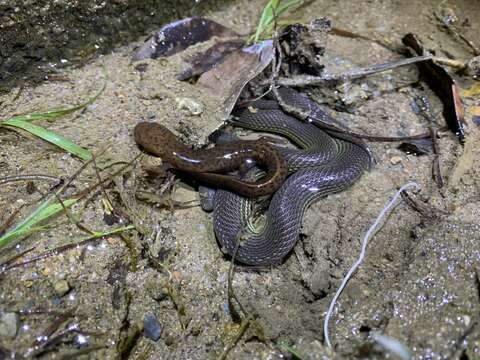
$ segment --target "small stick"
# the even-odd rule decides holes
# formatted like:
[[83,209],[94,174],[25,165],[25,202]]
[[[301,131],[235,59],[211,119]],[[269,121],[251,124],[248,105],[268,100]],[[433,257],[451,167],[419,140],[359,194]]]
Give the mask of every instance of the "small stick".
[[480,55],[480,49],[470,40],[451,22],[448,20],[452,17],[448,16],[443,16],[437,12],[434,13],[437,18],[448,31],[452,34],[460,39],[468,46],[469,46],[475,56],[476,56]]
[[458,70],[465,70],[467,67],[466,63],[459,60],[450,59],[446,58],[434,57],[431,59],[436,63],[442,65],[448,66]]
[[93,167],[99,184],[100,184],[100,188],[102,193],[106,200],[108,207],[110,207],[109,212],[110,210],[114,212],[115,212],[115,210],[112,202],[107,192],[106,193],[105,185],[102,181],[101,174],[100,176],[99,169],[96,162],[96,158],[94,154],[92,154]]
[[[19,214],[21,209],[26,205],[24,204],[23,204],[10,215],[3,224],[0,225],[0,235],[1,237],[10,226],[13,222],[18,214]],[[2,252],[3,251],[0,251],[0,255]]]
[[250,314],[249,316],[242,320],[239,331],[237,333],[231,344],[224,348],[224,351],[222,352],[218,358],[218,360],[222,360],[226,359],[228,354],[236,345],[240,340],[247,330],[251,324],[253,320],[253,318]]
[[32,347],[34,346],[38,346],[42,344],[47,342],[49,339],[60,327],[63,324],[68,320],[72,318],[74,315],[72,310],[71,310],[64,313],[59,314],[53,321],[52,323],[45,328],[41,334],[41,335],[37,336],[32,345]]
[[18,259],[29,253],[34,250],[35,250],[35,247],[31,247],[31,248],[25,250],[15,255],[11,258],[0,264],[0,272],[9,265],[13,263]]
[[10,182],[27,181],[47,181],[54,182],[56,186],[60,185],[64,180],[58,177],[48,175],[40,174],[33,174],[29,175],[17,175],[4,177],[0,178],[0,185],[5,184]]
[[106,237],[119,233],[123,231],[134,229],[134,226],[129,225],[123,228],[115,229],[109,232],[103,233],[96,233],[80,241],[73,243],[66,244],[44,252],[38,255],[24,261],[20,263],[15,263],[11,265],[8,265],[0,269],[0,273],[7,271],[13,268],[21,267],[50,257],[55,256],[72,249],[77,248],[85,244],[98,242]]
[[434,59],[432,55],[426,55],[424,56],[419,56],[386,63],[378,64],[361,68],[356,68],[340,74],[326,74],[319,76],[305,75],[293,76],[289,78],[282,78],[278,79],[277,84],[283,86],[294,86],[296,87],[314,85],[330,83],[334,83],[361,78],[370,75],[394,69],[400,67]]
[[416,96],[416,102],[420,109],[420,112],[424,118],[428,121],[428,125],[430,134],[430,138],[432,139],[433,150],[434,156],[432,166],[432,172],[433,178],[438,187],[438,188],[442,188],[444,184],[440,166],[440,155],[437,137],[437,130],[434,126],[435,120],[431,113],[430,109],[430,105],[427,96]]

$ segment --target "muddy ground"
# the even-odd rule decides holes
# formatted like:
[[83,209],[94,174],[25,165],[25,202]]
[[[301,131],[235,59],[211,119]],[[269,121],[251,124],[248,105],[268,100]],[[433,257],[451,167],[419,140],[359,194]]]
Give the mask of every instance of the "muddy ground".
[[[369,337],[373,331],[401,341],[416,359],[480,359],[479,210],[479,131],[466,111],[467,132],[465,146],[461,146],[453,133],[440,132],[440,161],[446,184],[440,191],[431,178],[432,156],[407,155],[393,143],[371,143],[377,164],[349,190],[316,202],[305,214],[300,242],[282,265],[265,271],[246,271],[239,267],[232,287],[249,313],[257,318],[227,357],[233,359],[277,359],[291,356],[281,344],[293,346],[304,359],[345,358],[395,358],[372,343]],[[132,231],[79,247],[22,268],[15,268],[0,275],[0,329],[8,329],[0,339],[0,359],[9,354],[54,358],[215,359],[233,342],[240,326],[233,321],[227,305],[227,274],[230,262],[221,252],[213,235],[211,216],[197,206],[173,211],[138,200],[133,195],[140,190],[157,194],[160,182],[145,179],[140,160],[132,168],[105,188],[115,207],[126,211],[144,227],[148,237]],[[85,110],[43,125],[95,152],[107,149],[97,160],[99,166],[118,161],[131,161],[139,152],[132,138],[132,129],[138,121],[155,120],[178,132],[189,143],[204,143],[208,134],[220,124],[217,99],[193,86],[176,80],[174,75],[186,67],[181,54],[162,61],[148,61],[144,72],[131,62],[131,55],[142,39],[78,68],[62,69],[62,76],[35,87],[16,88],[1,98],[1,118],[33,111],[43,111],[87,100],[106,83],[106,89],[96,101]],[[439,10],[439,1],[361,1],[312,1],[290,17],[305,21],[327,15],[335,26],[378,38],[398,46],[404,33],[415,32],[438,54],[464,60],[472,56],[464,44],[440,27],[433,13]],[[352,129],[372,134],[408,135],[427,131],[427,122],[412,111],[412,97],[409,84],[419,79],[416,67],[407,67],[328,90],[309,89],[309,93]],[[42,173],[68,179],[83,163],[34,137],[0,129],[0,176]],[[361,239],[391,195],[407,181],[416,181],[422,189],[416,196],[432,208],[437,217],[425,218],[402,202],[369,244],[366,260],[342,294],[330,325],[335,353],[326,348],[321,330],[326,311],[339,282],[359,254]],[[325,63],[331,66],[367,65],[402,58],[398,54],[370,41],[329,36]],[[1,254],[2,263],[18,252],[35,246],[30,256],[86,236],[63,215],[49,223],[53,227],[22,240],[17,247]],[[213,11],[205,15],[242,33],[254,27],[262,5],[258,2],[241,0],[220,11]],[[33,188],[17,182],[0,187],[0,215],[4,219],[24,204],[35,204],[51,185],[38,182]],[[71,210],[84,226],[97,232],[125,225],[125,221],[108,226],[105,220],[105,194],[98,189]],[[475,2],[442,3],[456,12],[465,35],[478,42],[480,6]],[[156,342],[141,334],[145,315],[153,313],[160,323],[161,337]],[[98,180],[92,167],[86,168],[67,190],[67,195],[80,191]],[[54,337],[72,325],[79,328],[60,341],[35,349],[36,339],[57,328]],[[179,181],[172,198],[177,201],[198,201],[198,192],[189,185]],[[203,113],[194,117],[178,105],[183,97],[202,105]],[[439,123],[443,124],[440,100],[426,89]],[[467,110],[479,100],[463,91],[463,100]],[[474,83],[471,79],[460,78],[461,89],[470,89]],[[26,216],[32,207],[23,207],[20,217]],[[71,313],[60,321],[58,313]]]

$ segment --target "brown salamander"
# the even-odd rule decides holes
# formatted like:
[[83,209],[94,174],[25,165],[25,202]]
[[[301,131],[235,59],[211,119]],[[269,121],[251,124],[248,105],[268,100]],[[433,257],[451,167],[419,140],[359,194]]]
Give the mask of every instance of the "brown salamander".
[[[134,137],[137,144],[150,154],[161,157],[163,162],[168,164],[172,168],[192,174],[195,178],[217,186],[221,188],[226,188],[246,197],[256,197],[273,193],[280,187],[287,175],[287,165],[279,150],[264,140],[245,140],[219,145],[213,148],[195,150],[185,145],[169,130],[158,123],[143,122],[136,125],[134,132]],[[229,175],[219,174],[237,170],[252,160],[266,171],[266,176],[257,181],[247,182]]]

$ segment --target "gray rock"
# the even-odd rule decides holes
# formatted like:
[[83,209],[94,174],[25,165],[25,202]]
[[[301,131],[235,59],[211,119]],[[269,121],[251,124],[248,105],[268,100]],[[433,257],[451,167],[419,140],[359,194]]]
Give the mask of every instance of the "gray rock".
[[176,98],[177,105],[179,109],[184,111],[188,116],[198,116],[203,113],[204,109],[204,105],[202,103],[198,102],[197,101],[190,98],[183,97],[181,98]]
[[12,312],[7,312],[3,313],[0,313],[0,339],[5,338],[11,339],[15,338],[16,334],[17,334],[20,322],[19,317],[16,313]]
[[480,77],[480,56],[477,56],[473,58],[468,62],[467,67],[469,74],[475,78]]
[[54,286],[55,292],[58,294],[56,295],[62,296],[66,294],[70,289],[70,287],[69,283],[65,280],[60,280],[56,282],[55,282]]
[[156,317],[153,313],[149,313],[145,315],[144,320],[144,336],[154,341],[156,341],[160,338],[161,332],[162,330],[161,325]]

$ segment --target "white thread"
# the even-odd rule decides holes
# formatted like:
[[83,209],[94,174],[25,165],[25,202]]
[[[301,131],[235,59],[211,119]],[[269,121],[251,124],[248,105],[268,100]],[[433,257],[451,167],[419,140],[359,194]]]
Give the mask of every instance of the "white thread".
[[333,313],[334,307],[341,293],[352,275],[357,269],[360,265],[365,257],[366,249],[369,239],[375,230],[378,226],[380,222],[386,214],[394,205],[396,201],[403,191],[410,187],[420,188],[418,184],[414,182],[409,182],[401,187],[395,194],[391,200],[387,203],[378,216],[373,224],[366,233],[362,241],[362,246],[360,254],[356,262],[352,266],[348,272],[345,276],[340,286],[334,296],[331,302],[327,313],[325,319],[323,328],[325,341],[328,347],[332,348],[328,333],[328,326],[330,318]]

